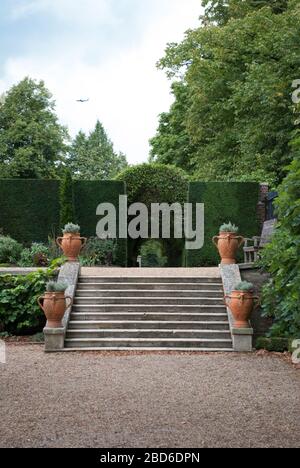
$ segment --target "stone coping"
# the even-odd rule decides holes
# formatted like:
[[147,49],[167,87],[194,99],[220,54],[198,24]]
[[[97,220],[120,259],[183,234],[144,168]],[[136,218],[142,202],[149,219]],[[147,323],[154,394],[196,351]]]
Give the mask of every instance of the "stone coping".
[[89,276],[112,277],[182,277],[202,277],[219,278],[221,277],[219,267],[207,268],[117,268],[109,268],[93,267],[95,268],[81,267],[81,276]]

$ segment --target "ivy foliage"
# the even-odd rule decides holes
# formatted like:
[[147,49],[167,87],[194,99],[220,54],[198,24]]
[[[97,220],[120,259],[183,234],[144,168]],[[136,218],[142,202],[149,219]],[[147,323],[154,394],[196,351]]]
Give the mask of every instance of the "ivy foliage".
[[37,300],[46,291],[46,283],[57,275],[57,268],[60,264],[60,260],[53,262],[47,270],[40,270],[25,276],[20,276],[6,275],[0,276],[0,324],[1,330],[10,334],[22,335],[31,334],[41,331],[45,323],[45,317],[38,305]]
[[274,317],[275,322],[270,334],[274,336],[300,337],[300,138],[296,138],[293,143],[297,149],[293,162],[289,167],[289,173],[279,189],[279,197],[277,201],[277,210],[279,221],[277,229],[271,243],[267,245],[263,252],[261,264],[271,273],[272,278],[268,284],[264,287],[264,298],[263,305],[265,312],[268,316]]

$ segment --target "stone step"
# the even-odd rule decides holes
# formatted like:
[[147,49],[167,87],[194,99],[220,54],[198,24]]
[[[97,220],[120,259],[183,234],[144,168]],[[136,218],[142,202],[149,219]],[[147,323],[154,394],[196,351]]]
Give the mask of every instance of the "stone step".
[[72,308],[73,312],[90,313],[98,312],[101,313],[110,313],[115,312],[132,313],[136,312],[143,313],[155,312],[172,313],[226,313],[226,308],[223,304],[217,305],[177,305],[157,304],[159,305],[138,304],[134,305],[125,303],[124,304],[112,305],[90,305],[74,304]]
[[71,317],[71,321],[79,320],[80,321],[142,321],[202,321],[211,322],[219,321],[228,323],[228,317],[226,312],[222,313],[194,312],[187,313],[179,312],[181,313],[175,312],[171,313],[165,312],[151,312],[145,313],[137,311],[135,312],[96,312],[87,311],[83,312],[72,312]]
[[148,329],[148,330],[155,329],[182,329],[180,330],[189,329],[204,329],[229,331],[229,322],[215,321],[210,320],[208,321],[182,321],[184,320],[179,321],[155,320],[151,321],[141,320],[136,321],[132,320],[119,320],[101,321],[97,320],[93,321],[85,320],[73,320],[73,316],[72,319],[69,323],[69,330],[74,330],[78,329],[82,330],[86,329],[88,330],[107,329],[107,330],[114,329]]
[[[129,283],[122,283],[118,282],[114,283],[104,283],[87,282],[83,283],[78,283],[77,291],[92,290],[100,291],[107,290],[139,290],[162,291],[168,291],[173,289],[177,286],[173,283],[137,283],[133,282]],[[223,289],[221,284],[215,283],[180,283],[177,287],[182,291],[183,290],[207,291],[223,293]]]
[[79,281],[81,283],[100,283],[104,284],[115,283],[163,283],[176,283],[180,284],[189,283],[214,284],[221,285],[222,283],[221,278],[201,277],[155,277],[151,276],[147,277],[140,276],[130,277],[112,277],[90,276],[80,276]]
[[221,353],[231,353],[234,351],[232,347],[228,348],[218,348],[192,347],[188,348],[178,347],[170,347],[172,346],[164,347],[128,347],[124,346],[120,347],[108,347],[110,346],[102,347],[74,347],[70,344],[69,346],[61,350],[63,352],[94,352],[99,353],[108,352],[129,353],[127,352],[144,353],[157,353],[155,352],[164,353]]
[[159,297],[148,297],[107,297],[103,298],[99,297],[75,297],[74,302],[74,306],[80,305],[87,306],[112,305],[123,305],[127,308],[128,306],[141,304],[142,306],[146,305],[148,306],[153,305],[157,306],[166,305],[164,306],[171,305],[179,306],[182,305],[193,305],[202,306],[207,305],[211,306],[215,305],[224,307],[224,302],[222,298],[205,297],[201,298],[193,298],[187,297],[181,298],[167,297],[163,298]]
[[231,340],[223,339],[190,339],[186,338],[182,339],[170,338],[134,338],[130,339],[112,338],[97,338],[91,339],[92,338],[85,339],[82,338],[78,339],[65,339],[65,348],[116,348],[123,347],[132,349],[133,348],[165,348],[167,349],[171,347],[176,348],[204,348],[208,349],[212,348],[214,349],[225,348],[229,349],[233,346]]
[[183,297],[194,298],[211,297],[216,298],[223,299],[223,291],[211,290],[191,290],[187,289],[179,290],[174,289],[166,290],[133,289],[124,290],[124,289],[109,290],[103,289],[77,289],[76,294],[76,298],[91,297],[95,298],[102,297],[110,297],[114,296],[121,297],[134,297],[141,298],[145,297],[158,298],[163,298],[170,297],[174,298],[178,297],[179,298]]
[[170,338],[168,339],[176,338],[185,339],[183,338],[194,339],[224,339],[231,340],[231,336],[229,330],[210,330],[192,329],[194,330],[166,329],[163,330],[159,329],[118,329],[104,330],[85,329],[81,330],[68,330],[66,337],[68,339],[90,339],[92,340],[96,338],[117,338],[121,339],[144,338],[148,339],[153,338]]

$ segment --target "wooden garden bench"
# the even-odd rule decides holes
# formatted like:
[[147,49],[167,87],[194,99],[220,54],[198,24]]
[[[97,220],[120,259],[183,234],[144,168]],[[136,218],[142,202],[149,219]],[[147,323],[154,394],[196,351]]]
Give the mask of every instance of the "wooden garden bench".
[[260,237],[256,236],[250,239],[248,238],[245,239],[244,254],[244,262],[249,264],[256,262],[259,258],[259,253],[270,241],[275,229],[277,219],[272,219],[264,223],[262,233]]

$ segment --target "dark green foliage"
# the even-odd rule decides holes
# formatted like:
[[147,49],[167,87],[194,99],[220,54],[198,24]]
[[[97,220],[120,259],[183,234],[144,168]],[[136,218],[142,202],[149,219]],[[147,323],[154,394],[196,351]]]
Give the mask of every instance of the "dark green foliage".
[[163,247],[162,243],[158,241],[153,240],[149,240],[142,245],[140,252],[142,259],[142,267],[147,268],[165,267],[168,262],[168,257],[164,256]]
[[[118,216],[119,196],[125,194],[125,187],[123,182],[109,181],[74,181],[74,194],[77,220],[81,227],[81,235],[85,237],[95,237],[97,224],[100,218],[96,215],[96,211],[99,204],[104,203],[112,203],[117,209],[117,214]],[[118,239],[117,242],[115,257],[115,263],[120,266],[126,266],[127,262],[127,239]]]
[[82,266],[90,267],[99,266],[111,266],[115,263],[115,258],[117,243],[115,240],[109,239],[103,240],[96,237],[90,237],[88,241],[80,256],[80,262]]
[[32,242],[47,242],[49,233],[58,232],[59,218],[59,181],[33,180],[0,180],[0,225],[4,230],[4,234],[9,234],[17,240],[31,245]]
[[37,300],[39,296],[43,295],[46,289],[46,283],[57,274],[56,267],[52,267],[45,271],[41,270],[30,274],[26,276],[12,276],[10,275],[0,276],[0,322],[5,332],[16,335],[31,334],[41,331],[45,324],[45,317],[38,305]]
[[[186,252],[186,266],[191,267],[218,265],[220,261],[218,252],[212,241],[213,236],[218,235],[220,226],[224,221],[229,219],[239,227],[240,234],[250,238],[255,235],[260,235],[259,228],[259,223],[257,217],[257,206],[259,199],[259,184],[253,183],[210,183],[192,182],[189,188],[189,203],[204,203],[205,207],[205,242],[204,247],[200,250],[191,250]],[[243,253],[241,248],[239,260],[243,259]]]
[[[182,170],[173,166],[164,165],[162,164],[153,163],[151,164],[144,164],[132,167],[127,169],[120,174],[117,179],[125,182],[129,205],[137,202],[146,204],[150,216],[151,203],[167,203],[169,204],[178,203],[182,204],[186,202],[188,187],[188,175]],[[168,266],[182,266],[183,241],[176,239],[164,240],[164,249],[169,261]],[[128,245],[128,257],[130,266],[135,266],[138,253],[143,242],[143,239],[129,240]]]
[[266,315],[275,318],[275,322],[272,328],[271,332],[273,336],[300,337],[300,148],[300,138],[294,140],[294,144],[296,149],[295,158],[289,169],[289,173],[279,190],[279,196],[276,202],[279,222],[271,243],[266,246],[263,252],[261,264],[271,274],[272,278],[269,283],[264,289],[263,306]]
[[67,223],[71,222],[75,222],[74,196],[73,191],[73,185],[72,176],[70,170],[66,170],[65,174],[60,183],[60,227],[63,228]]
[[255,346],[257,350],[261,350],[262,349],[266,350],[270,352],[277,352],[281,353],[285,352],[289,350],[289,339],[285,338],[276,337],[270,338],[262,337],[258,337],[256,341],[256,345]]
[[18,265],[22,267],[46,267],[49,265],[51,254],[50,256],[50,251],[48,246],[43,244],[37,243],[33,243],[31,247],[23,249]]
[[0,172],[2,178],[20,178],[24,179],[43,178],[54,178],[58,172],[58,167],[63,161],[66,150],[67,130],[59,124],[55,111],[55,104],[50,93],[42,81],[37,82],[29,78],[26,78],[11,88],[3,97],[0,102]]
[[0,235],[0,264],[16,264],[18,261],[20,257],[22,250],[22,245],[15,240],[8,236],[4,236]]

